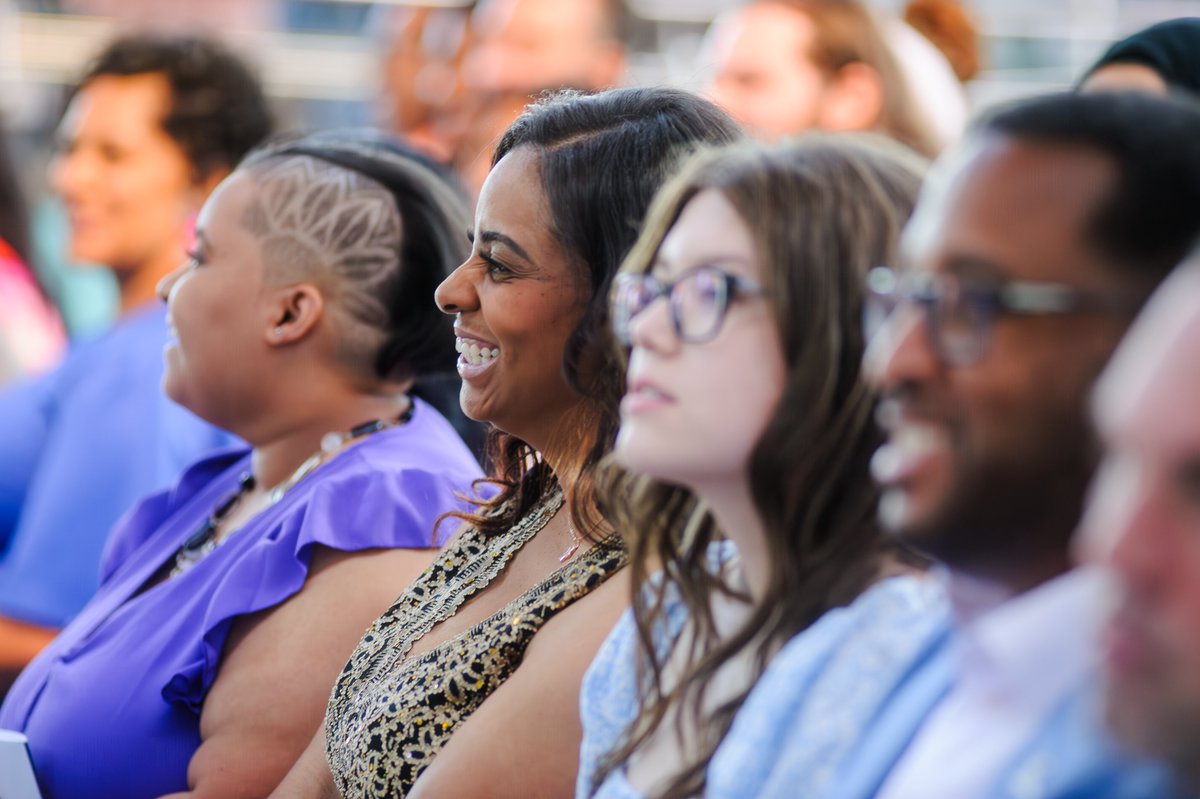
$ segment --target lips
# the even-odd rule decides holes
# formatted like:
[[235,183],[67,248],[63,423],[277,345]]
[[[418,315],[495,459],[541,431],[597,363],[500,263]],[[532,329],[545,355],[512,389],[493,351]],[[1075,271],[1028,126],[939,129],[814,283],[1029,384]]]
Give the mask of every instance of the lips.
[[623,415],[634,415],[647,412],[674,403],[675,398],[650,381],[643,378],[633,378],[628,382],[626,392],[620,403],[620,409]]

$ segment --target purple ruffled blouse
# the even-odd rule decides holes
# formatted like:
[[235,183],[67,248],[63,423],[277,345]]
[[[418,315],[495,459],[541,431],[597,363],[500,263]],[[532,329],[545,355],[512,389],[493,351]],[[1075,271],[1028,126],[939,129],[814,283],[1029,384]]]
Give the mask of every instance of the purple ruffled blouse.
[[247,449],[215,455],[188,468],[174,487],[141,501],[114,529],[101,568],[101,589],[80,614],[22,674],[0,709],[0,727],[23,731],[29,738],[33,763],[46,799],[141,799],[187,790],[186,769],[200,742],[198,717],[217,671],[226,637],[235,618],[278,605],[300,590],[306,579],[313,545],[344,551],[441,545],[455,526],[448,521],[435,533],[438,516],[466,504],[458,498],[482,472],[451,426],[431,407],[419,401],[409,424],[373,434],[298,483],[280,502],[259,514],[188,572],[136,593],[197,529],[218,503],[236,489],[240,475],[250,467]]

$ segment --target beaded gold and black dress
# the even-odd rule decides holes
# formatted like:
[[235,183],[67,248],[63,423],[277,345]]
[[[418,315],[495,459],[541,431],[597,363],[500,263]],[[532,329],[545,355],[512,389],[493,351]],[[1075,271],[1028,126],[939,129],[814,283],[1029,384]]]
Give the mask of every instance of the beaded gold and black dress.
[[519,548],[547,523],[562,504],[562,492],[555,489],[504,535],[487,538],[474,528],[467,528],[367,631],[336,683],[325,716],[326,754],[336,786],[346,799],[404,797],[459,725],[517,669],[534,634],[558,612],[597,587],[624,565],[628,557],[617,536],[610,536],[571,561],[487,619],[420,656],[405,658],[414,643],[439,622],[453,615],[469,597],[485,588],[502,570]]

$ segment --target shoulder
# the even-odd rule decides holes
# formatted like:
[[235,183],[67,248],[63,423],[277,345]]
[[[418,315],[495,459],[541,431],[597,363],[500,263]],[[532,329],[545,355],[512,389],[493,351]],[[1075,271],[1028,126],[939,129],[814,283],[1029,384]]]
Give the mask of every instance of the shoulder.
[[580,717],[583,732],[576,792],[576,796],[591,796],[597,771],[602,759],[614,749],[624,732],[637,717],[639,702],[637,652],[638,643],[636,627],[631,610],[626,609],[598,650],[594,659],[585,673],[580,692]]
[[881,581],[862,594],[852,605],[832,610],[789,641],[771,661],[745,701],[710,765],[709,781],[718,796],[754,796],[767,785],[792,784],[800,796],[817,794],[835,775],[842,759],[896,684],[940,635],[949,629],[948,606],[940,580],[930,577],[900,576]]

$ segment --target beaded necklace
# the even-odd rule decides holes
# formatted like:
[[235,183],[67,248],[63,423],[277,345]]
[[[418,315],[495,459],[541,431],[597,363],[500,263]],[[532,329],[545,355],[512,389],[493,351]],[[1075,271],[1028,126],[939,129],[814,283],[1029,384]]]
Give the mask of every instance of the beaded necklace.
[[[177,551],[168,578],[184,574],[210,554],[223,542],[217,538],[217,533],[226,518],[257,485],[256,477],[249,471],[240,474],[237,488],[218,504],[196,531]],[[319,450],[309,457],[286,479],[274,487],[268,494],[268,503],[264,510],[278,503],[294,486],[341,450],[347,443],[408,422],[413,414],[414,405],[410,400],[405,411],[396,419],[377,419],[359,425],[345,432],[331,432],[322,437]]]

